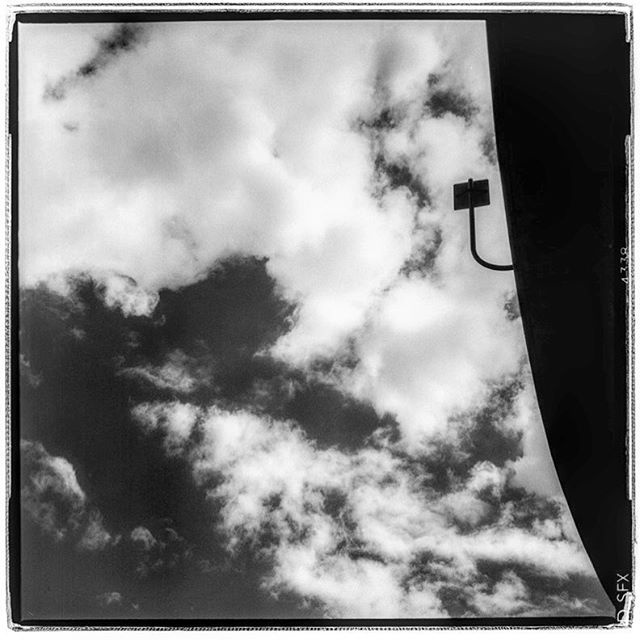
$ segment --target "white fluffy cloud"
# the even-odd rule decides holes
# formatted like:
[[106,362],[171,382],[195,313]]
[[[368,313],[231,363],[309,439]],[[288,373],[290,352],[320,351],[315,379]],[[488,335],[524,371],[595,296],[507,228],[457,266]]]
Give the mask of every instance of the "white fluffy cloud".
[[110,544],[116,544],[121,540],[119,536],[114,537],[105,528],[102,515],[96,510],[92,510],[89,515],[85,530],[78,544],[79,548],[89,551],[95,551],[104,549]]
[[[326,22],[316,23],[198,23],[149,26],[135,46],[112,59],[94,75],[71,83],[63,100],[43,99],[44,86],[70,73],[94,53],[105,30],[90,25],[25,27],[21,91],[21,176],[21,265],[22,283],[59,282],[60,273],[83,270],[106,282],[105,301],[130,315],[151,313],[160,287],[181,287],[202,277],[216,261],[237,253],[263,255],[281,293],[297,305],[295,321],[269,353],[302,368],[318,357],[333,358],[350,340],[360,361],[357,370],[338,377],[335,383],[372,402],[379,412],[396,414],[408,446],[418,446],[445,429],[451,412],[468,411],[482,402],[488,381],[515,374],[525,351],[521,329],[504,316],[503,301],[514,291],[513,275],[483,270],[469,257],[466,214],[451,211],[451,184],[472,177],[490,177],[494,204],[482,210],[479,239],[483,255],[498,262],[510,260],[498,171],[482,149],[492,130],[486,46],[482,22]],[[442,239],[429,277],[401,276],[403,265],[439,234]],[[409,187],[395,184],[375,163],[382,158],[382,165],[402,165],[430,197],[422,207]],[[173,364],[162,369],[128,370],[162,386],[174,386]],[[72,53],[48,55],[56,37],[70,32]],[[392,128],[364,126],[385,109],[395,114]],[[437,96],[453,104],[442,114],[430,105]]]
[[[21,173],[25,187],[21,193],[21,278],[26,285],[68,271],[85,270],[108,282],[107,301],[129,313],[148,313],[153,307],[153,292],[164,286],[179,287],[199,279],[216,260],[237,252],[269,256],[268,267],[288,296],[301,305],[297,325],[277,346],[277,353],[299,363],[333,350],[364,321],[371,304],[393,280],[412,249],[412,222],[417,210],[407,193],[391,192],[380,201],[372,196],[372,161],[369,141],[356,124],[380,107],[377,87],[382,86],[387,101],[407,108],[423,100],[428,75],[454,64],[461,83],[471,76],[459,62],[484,43],[481,23],[464,25],[464,38],[443,37],[451,29],[436,23],[321,22],[288,24],[214,23],[155,25],[134,51],[125,51],[97,74],[73,84],[62,101],[42,100],[45,84],[67,74],[96,50],[90,35],[105,35],[102,26],[31,26],[24,29],[21,94]],[[454,118],[446,131],[424,134],[438,147],[428,155],[430,167],[465,156],[482,131]],[[432,189],[448,192],[453,173],[431,177],[415,162],[424,155],[413,148],[406,156]],[[410,117],[395,135],[405,147],[416,134]],[[76,55],[51,52],[57,30]],[[468,83],[473,98],[487,109],[486,85],[481,92]],[[119,274],[135,279],[136,288]]]
[[527,588],[523,581],[512,571],[506,571],[501,580],[495,584],[491,590],[487,592],[480,590],[474,595],[474,603],[480,609],[487,612],[490,616],[495,616],[500,617],[514,615],[530,608],[529,603],[529,593]]
[[448,427],[447,417],[482,404],[490,381],[512,376],[518,372],[524,353],[524,344],[520,326],[507,320],[495,292],[485,287],[484,296],[474,289],[475,281],[460,279],[450,286],[424,279],[409,279],[398,284],[382,301],[378,313],[365,330],[357,345],[360,361],[356,370],[347,372],[340,378],[356,395],[370,400],[381,413],[388,411],[397,416],[403,433],[411,443],[440,434]]
[[[517,574],[507,571],[472,597],[467,591],[480,580],[480,563],[515,563],[560,581],[592,571],[567,517],[541,515],[530,529],[519,525],[506,489],[523,487],[553,502],[559,491],[544,439],[532,383],[527,379],[509,415],[496,420],[496,430],[522,435],[523,457],[502,467],[480,460],[468,478],[443,496],[430,487],[430,476],[416,462],[440,442],[457,445],[467,421],[484,407],[495,385],[522,375],[526,352],[520,322],[509,318],[503,306],[515,293],[513,275],[484,270],[470,257],[466,214],[452,211],[452,183],[489,177],[493,204],[478,212],[478,250],[488,261],[510,262],[498,167],[491,156],[492,114],[483,24],[424,21],[246,22],[149,24],[136,45],[112,57],[95,74],[69,82],[63,99],[43,99],[45,87],[65,78],[93,55],[107,27],[88,25],[21,25],[20,275],[23,286],[43,281],[61,289],[67,274],[85,272],[105,284],[104,302],[130,316],[152,314],[162,287],[179,288],[203,278],[216,262],[237,254],[263,256],[280,295],[297,305],[291,328],[264,353],[308,375],[315,375],[397,419],[401,441],[393,445],[383,438],[353,453],[317,448],[294,423],[273,421],[244,409],[235,412],[177,402],[137,404],[132,415],[146,431],[161,430],[167,454],[189,457],[195,475],[220,507],[221,525],[232,550],[247,544],[261,548],[274,567],[264,587],[319,602],[334,616],[446,616],[443,590],[453,586],[465,594],[470,607],[489,615],[517,613],[531,595]],[[173,352],[165,363],[131,366],[120,373],[166,390],[189,394],[211,376],[181,352]],[[85,500],[69,469],[58,463],[42,477],[74,504]],[[138,528],[131,539],[150,553],[150,539]],[[353,368],[337,364],[347,348],[355,356]],[[317,358],[335,363],[321,375],[312,367]],[[105,540],[95,521],[93,540]]]
[[124,367],[119,370],[119,375],[147,383],[152,386],[164,390],[169,390],[185,394],[189,394],[202,387],[211,386],[212,376],[209,367],[201,365],[195,359],[188,356],[180,350],[174,350],[168,354],[161,365],[143,365],[131,367]]
[[51,456],[41,443],[23,440],[20,445],[23,462],[23,473],[25,478],[21,492],[22,505],[31,520],[57,541],[65,540],[71,536],[77,539],[78,548],[88,551],[96,551],[104,549],[108,544],[117,544],[119,537],[114,537],[105,529],[102,516],[97,509],[86,510],[90,503],[86,493],[79,484],[74,466],[66,459],[60,456]]
[[182,453],[185,440],[189,435],[199,414],[198,408],[190,404],[177,402],[169,403],[156,402],[137,405],[132,410],[133,418],[148,432],[160,428],[164,429],[164,444],[166,452],[171,455]]
[[[450,493],[438,493],[429,487],[428,476],[401,454],[384,447],[366,447],[354,453],[316,447],[294,423],[273,421],[244,411],[229,412],[214,407],[192,416],[188,430],[173,405],[159,428],[179,439],[177,444],[192,465],[194,476],[219,508],[220,525],[232,554],[247,545],[272,563],[273,571],[264,578],[263,586],[275,593],[289,592],[322,605],[329,615],[348,617],[436,617],[448,615],[441,595],[444,588],[472,594],[474,584],[486,584],[479,563],[523,567],[534,574],[570,583],[572,577],[590,575],[592,568],[580,544],[565,528],[565,518],[533,510],[528,514],[534,524],[530,527],[516,523],[517,502],[500,498],[513,473],[483,461],[473,468],[466,483]],[[522,610],[522,598],[532,607],[533,601],[519,577],[505,568],[505,577],[468,600],[478,615],[510,614]],[[156,407],[141,404],[133,414],[142,425],[155,420]],[[464,530],[457,523],[483,517],[498,504],[498,511],[480,527]],[[597,608],[597,603],[580,600],[579,606]],[[493,497],[493,506],[473,506]]]
[[50,455],[40,443],[23,440],[21,444],[21,450],[28,473],[28,478],[22,489],[22,504],[32,519],[58,540],[63,539],[69,531],[79,528],[87,499],[85,493],[79,485],[73,465],[63,457]]

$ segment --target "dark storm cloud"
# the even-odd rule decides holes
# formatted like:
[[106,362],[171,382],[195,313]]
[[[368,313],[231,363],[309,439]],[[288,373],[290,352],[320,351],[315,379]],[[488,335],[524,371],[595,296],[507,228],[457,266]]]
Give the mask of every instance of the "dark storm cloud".
[[[47,84],[44,94],[44,99],[57,100],[64,99],[70,87],[83,80],[95,76],[110,64],[119,56],[124,53],[133,51],[142,41],[142,37],[145,31],[143,25],[123,23],[114,27],[109,35],[99,40],[97,44],[97,49],[93,55],[75,71],[59,79],[54,83]],[[64,127],[71,131],[76,129]]]

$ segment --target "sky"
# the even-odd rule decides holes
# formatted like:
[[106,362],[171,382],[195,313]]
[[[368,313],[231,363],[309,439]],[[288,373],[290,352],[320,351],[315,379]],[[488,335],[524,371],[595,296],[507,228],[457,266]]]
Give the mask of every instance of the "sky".
[[484,24],[479,21],[249,21],[124,24],[21,24],[19,28],[19,216],[21,469],[23,614],[24,618],[270,618],[418,618],[612,615],[612,610],[580,542],[550,458],[529,369],[513,274],[486,270],[470,257],[466,212],[452,210],[453,183],[489,178],[492,204],[477,211],[479,254],[495,264],[511,262],[495,144]]

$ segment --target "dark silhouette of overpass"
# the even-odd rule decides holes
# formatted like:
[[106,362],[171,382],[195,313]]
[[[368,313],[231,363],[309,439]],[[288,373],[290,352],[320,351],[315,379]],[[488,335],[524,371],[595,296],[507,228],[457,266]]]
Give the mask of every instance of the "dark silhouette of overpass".
[[627,429],[626,301],[629,267],[625,223],[625,137],[630,131],[629,45],[625,40],[625,19],[623,15],[563,14],[498,14],[486,17],[497,144],[518,296],[540,409],[554,462],[577,528],[605,590],[619,610],[621,588],[632,588],[620,576],[631,578],[631,507],[627,495],[626,433]]

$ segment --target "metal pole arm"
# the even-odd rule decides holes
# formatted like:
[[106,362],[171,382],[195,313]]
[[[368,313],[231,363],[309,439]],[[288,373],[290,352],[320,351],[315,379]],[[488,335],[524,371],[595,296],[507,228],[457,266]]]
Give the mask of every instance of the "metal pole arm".
[[469,208],[470,236],[470,246],[472,255],[479,264],[489,269],[499,271],[506,271],[513,270],[513,265],[497,265],[486,261],[479,256],[477,251],[476,244],[475,221],[475,217],[473,205]]
[[469,211],[470,233],[470,245],[472,256],[482,266],[489,269],[499,271],[508,271],[513,270],[513,265],[497,265],[489,262],[481,258],[478,254],[476,245],[475,217],[473,195],[473,179],[469,179],[468,184],[468,201]]

